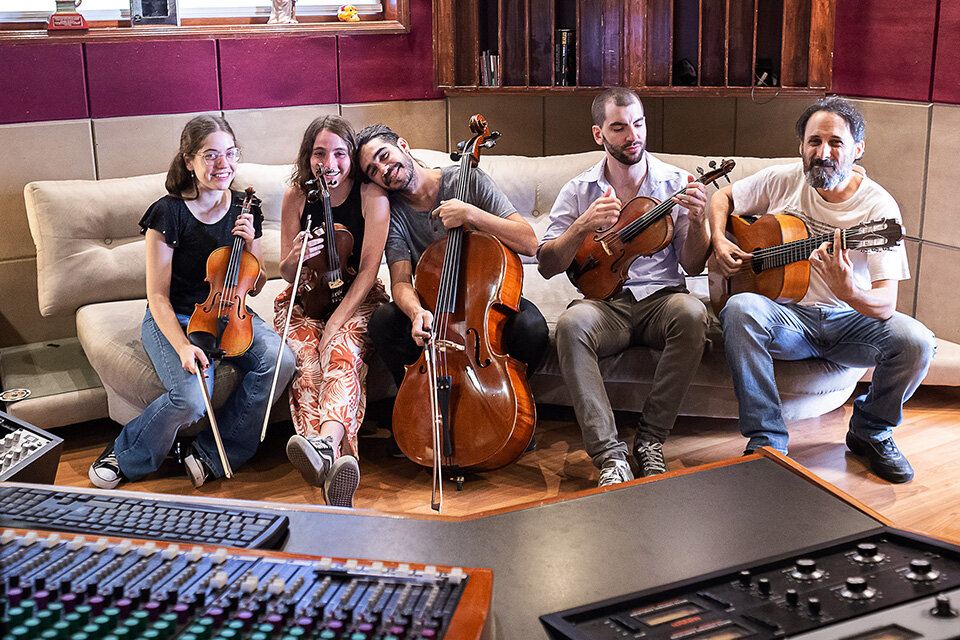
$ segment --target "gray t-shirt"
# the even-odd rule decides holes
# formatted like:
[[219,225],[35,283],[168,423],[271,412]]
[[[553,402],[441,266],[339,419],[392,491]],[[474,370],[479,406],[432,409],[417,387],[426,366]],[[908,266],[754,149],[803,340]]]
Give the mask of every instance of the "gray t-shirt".
[[[425,249],[436,240],[445,236],[447,231],[439,219],[432,218],[431,213],[442,201],[456,198],[459,173],[459,165],[441,167],[441,182],[437,201],[429,211],[418,211],[411,208],[400,193],[390,194],[391,218],[385,252],[388,264],[408,260],[414,268]],[[488,175],[476,168],[471,170],[466,202],[494,215],[506,218],[517,210]]]

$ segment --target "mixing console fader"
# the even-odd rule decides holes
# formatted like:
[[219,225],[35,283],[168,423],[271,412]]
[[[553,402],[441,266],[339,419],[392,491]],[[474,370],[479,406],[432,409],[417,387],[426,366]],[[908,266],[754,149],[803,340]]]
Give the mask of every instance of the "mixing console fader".
[[487,570],[301,556],[280,553],[102,538],[97,539],[6,529],[0,537],[0,626],[4,640],[29,638],[83,640],[164,640],[171,637],[181,640],[404,640],[443,638],[463,640],[480,638],[490,602],[493,575]]
[[544,616],[540,619],[552,638],[575,640],[610,640],[628,638],[651,640],[716,640],[794,638],[859,640],[960,639],[960,547],[886,528],[881,533],[829,543],[818,548],[801,550],[784,557],[761,560],[717,575],[705,576]]

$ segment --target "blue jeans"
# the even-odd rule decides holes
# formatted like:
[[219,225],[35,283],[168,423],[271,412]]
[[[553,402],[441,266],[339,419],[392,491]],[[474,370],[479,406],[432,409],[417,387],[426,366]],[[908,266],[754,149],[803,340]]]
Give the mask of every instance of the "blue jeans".
[[[142,324],[142,342],[167,392],[155,400],[136,418],[124,426],[113,447],[124,476],[131,480],[137,480],[156,470],[172,448],[178,431],[204,417],[206,413],[202,392],[196,376],[184,370],[177,353],[160,330],[148,308]],[[260,435],[281,337],[260,318],[253,315],[253,342],[244,354],[230,361],[246,373],[216,416],[226,454],[232,468],[236,469],[252,457],[260,442]],[[224,473],[211,429],[207,428],[197,437],[193,446],[196,454],[215,477],[221,477]],[[289,348],[285,346],[276,392],[282,392],[292,377],[296,361]],[[212,393],[215,362],[205,372],[208,392]],[[179,313],[178,319],[184,327],[190,318]]]
[[740,293],[730,298],[720,314],[726,353],[739,405],[739,425],[742,434],[749,439],[747,449],[768,446],[787,453],[788,433],[782,417],[779,395],[774,377],[773,359],[796,360],[815,357],[852,367],[875,367],[871,383],[866,393],[855,399],[849,429],[863,439],[884,440],[892,436],[891,429],[902,421],[902,407],[923,380],[935,351],[934,335],[922,323],[899,312],[885,321],[869,318],[849,308],[824,308],[777,303],[755,293]]

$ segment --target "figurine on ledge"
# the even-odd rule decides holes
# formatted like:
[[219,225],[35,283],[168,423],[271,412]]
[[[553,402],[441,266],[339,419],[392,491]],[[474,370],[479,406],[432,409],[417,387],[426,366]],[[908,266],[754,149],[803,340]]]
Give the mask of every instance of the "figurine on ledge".
[[298,23],[295,17],[295,8],[296,0],[272,0],[272,7],[270,16],[266,24],[293,24]]

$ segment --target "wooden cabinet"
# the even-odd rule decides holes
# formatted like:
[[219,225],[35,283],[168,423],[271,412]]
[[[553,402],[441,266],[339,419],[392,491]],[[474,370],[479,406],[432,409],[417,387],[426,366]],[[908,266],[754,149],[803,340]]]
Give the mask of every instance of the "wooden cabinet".
[[[449,94],[480,92],[578,92],[619,85],[628,86],[647,95],[688,95],[795,94],[822,93],[830,89],[833,48],[835,0],[434,0],[434,56],[436,85]],[[564,31],[571,41],[569,86],[563,86],[556,53]],[[499,62],[499,73],[485,73],[483,68],[490,56]]]

